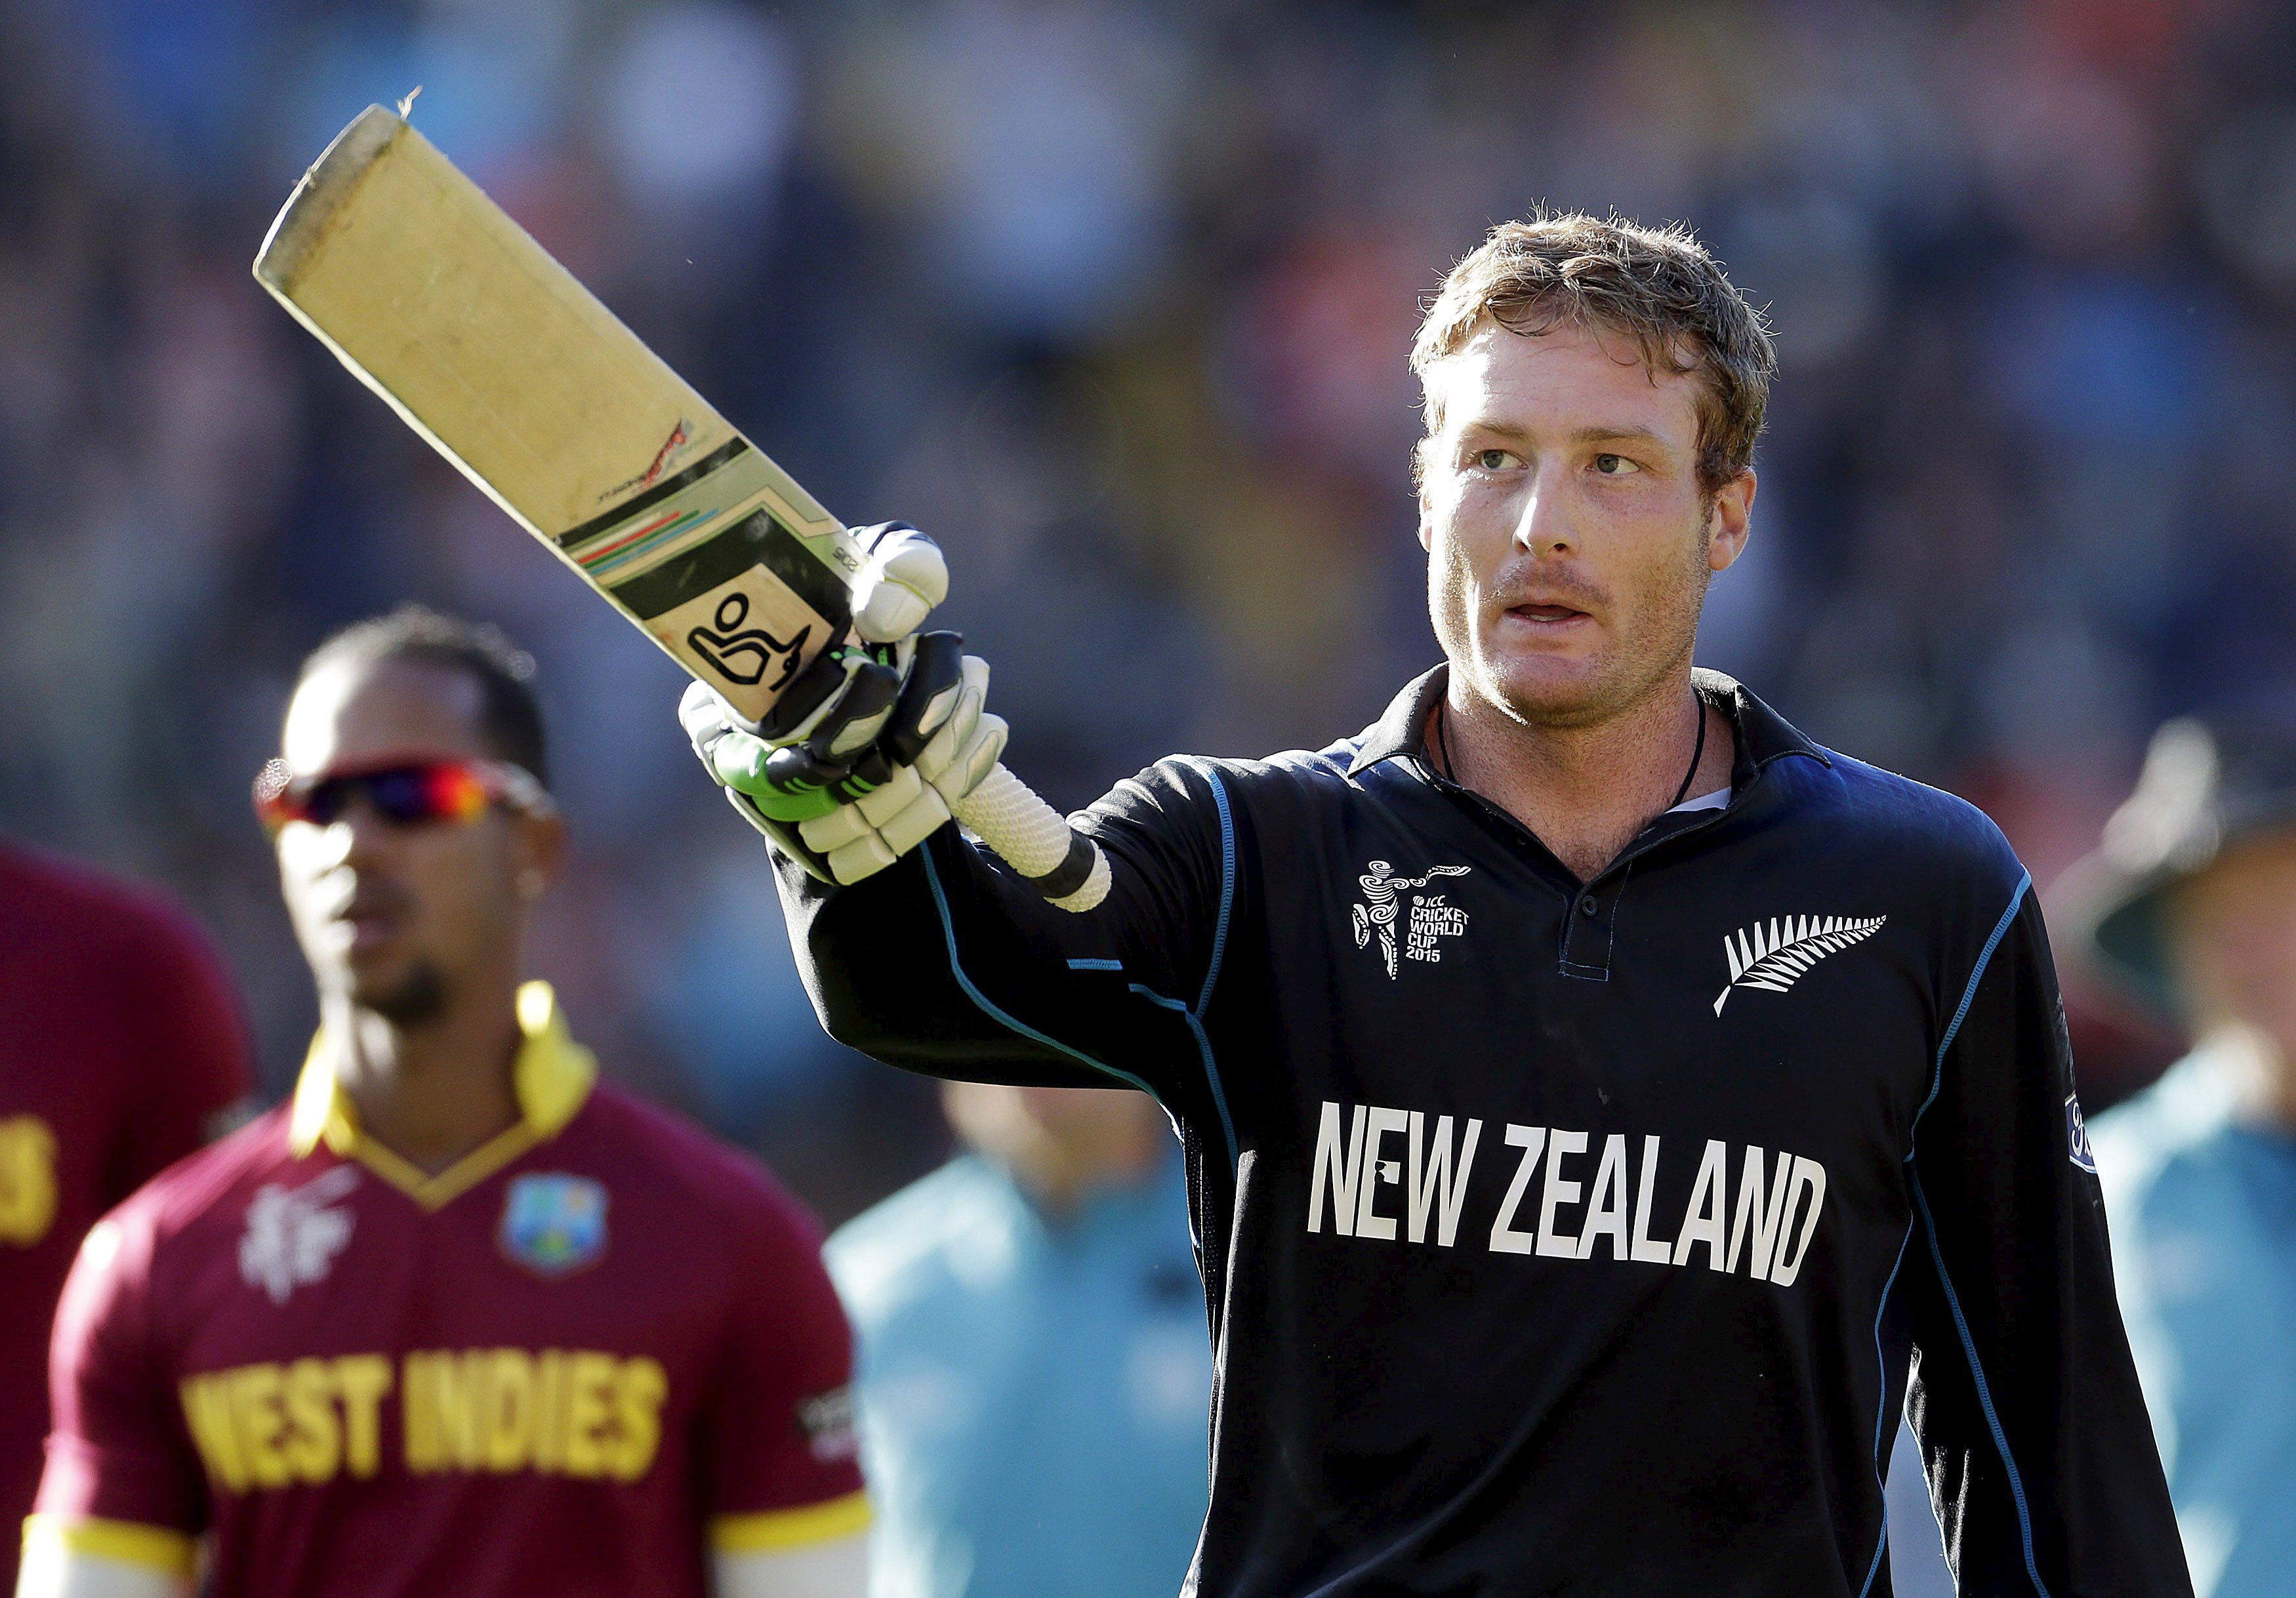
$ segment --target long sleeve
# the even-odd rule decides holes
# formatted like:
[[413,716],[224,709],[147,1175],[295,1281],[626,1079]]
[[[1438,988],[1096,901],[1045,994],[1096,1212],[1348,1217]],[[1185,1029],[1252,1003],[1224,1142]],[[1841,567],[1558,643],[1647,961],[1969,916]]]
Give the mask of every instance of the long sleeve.
[[1915,1356],[1909,1409],[1963,1594],[2125,1594],[2160,1598],[2191,1593],[2174,1516],[2116,1301],[2101,1191],[2079,1124],[2069,1045],[2045,927],[2029,885],[2018,886],[1964,982],[1948,986],[1933,1094],[1916,1121],[1909,1175],[1915,1214],[1905,1266]]
[[1097,910],[1075,915],[1047,905],[1032,888],[950,826],[897,865],[849,888],[824,885],[785,859],[778,863],[792,947],[824,1025],[837,1039],[885,1061],[937,1076],[1037,1085],[1142,1086],[1170,1104],[1195,1087],[1193,1046],[1178,1049],[1180,1015],[1152,996],[1182,995],[1203,981],[1234,888],[1235,851],[1232,816],[1218,775],[1202,763],[1170,760],[1119,786],[1078,820],[1111,856],[1112,891]]

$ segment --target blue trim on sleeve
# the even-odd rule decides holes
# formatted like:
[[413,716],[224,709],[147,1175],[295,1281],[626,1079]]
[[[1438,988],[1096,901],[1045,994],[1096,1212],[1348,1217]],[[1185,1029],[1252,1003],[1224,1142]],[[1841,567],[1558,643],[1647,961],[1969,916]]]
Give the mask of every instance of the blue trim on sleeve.
[[1236,877],[1235,834],[1229,799],[1218,772],[1208,768],[1203,772],[1213,793],[1220,822],[1222,840],[1222,890],[1213,948],[1205,979],[1194,1009],[1187,1014],[1190,1024],[1197,1037],[1212,1094],[1227,1142],[1232,1170],[1239,1162],[1238,1142],[1214,1054],[1201,1020],[1210,1004],[1221,970],[1231,919]]
[[[1942,1061],[1972,1005],[1978,983],[2016,914],[2030,885],[2030,873],[2023,873],[2008,906],[1982,948],[1961,1002],[1934,1056],[1932,1086],[1912,1119],[1906,1164],[1910,1165],[1916,1152],[1912,1145],[1921,1119],[1941,1090]],[[1890,1296],[1902,1266],[1913,1230],[1911,1221],[1881,1296],[1874,1323],[1878,1369],[1882,1378],[1882,1396],[1878,1405],[1874,1449],[1877,1485],[1882,1487],[1884,1502],[1882,1531],[1860,1598],[1869,1594],[1888,1545],[1889,1529],[1882,1449],[1887,1419],[1888,1374],[1881,1343],[1882,1324]],[[2025,1529],[2029,1569],[2031,1561],[2030,1528],[2020,1493],[2018,1508]],[[2006,1446],[1997,1424],[1994,1430],[2006,1457]],[[1973,1348],[1966,1348],[1974,1372],[1977,1364]],[[1980,1371],[1977,1382],[1982,1397],[1985,1385]],[[1989,1398],[1986,1399],[1987,1414],[1991,1416]],[[2013,1484],[2017,1476],[2011,1465]]]
[[1203,769],[1202,774],[1211,789],[1220,821],[1222,842],[1222,889],[1214,944],[1205,979],[1194,1006],[1159,994],[1138,983],[1128,984],[1131,992],[1183,1016],[1197,1043],[1205,1074],[1224,1135],[1232,1170],[1240,1163],[1239,1143],[1212,1046],[1201,1018],[1211,998],[1221,968],[1233,906],[1235,881],[1235,842],[1232,812],[1224,785],[1216,771]]
[[1069,970],[1081,971],[1100,971],[1120,972],[1124,968],[1120,960],[1095,958],[1072,958],[1066,962]]
[[1219,1083],[1214,1055],[1207,1033],[1198,1015],[1178,1000],[1156,994],[1139,983],[1128,984],[1130,991],[1155,1004],[1182,1015],[1195,1038],[1213,1094],[1233,1170],[1240,1160],[1238,1141]]
[[1866,1577],[1859,1590],[1859,1598],[1867,1598],[1882,1564],[1889,1545],[1888,1508],[1885,1496],[1882,1514],[1882,1527]]
[[[1212,791],[1220,822],[1222,842],[1222,889],[1214,944],[1204,982],[1194,1008],[1198,1013],[1208,1008],[1221,967],[1230,921],[1235,880],[1235,836],[1228,799],[1217,772],[1207,768],[1203,773]],[[1217,1095],[1218,1089],[1216,1078],[1213,1086]]]
[[[2049,1598],[2048,1589],[2038,1574],[2029,1503],[1964,1315],[1944,1258],[1939,1236],[1915,1163],[1917,1148],[1910,1148],[1904,1160],[1908,1170],[1910,1192],[1927,1236],[1932,1260],[1970,1369],[1981,1410],[2004,1464],[2021,1531],[2021,1546],[2029,1578],[2039,1598]],[[2022,874],[2007,907],[1981,951],[1960,1004],[1939,1047],[1931,1090],[1915,1117],[1915,1126],[1941,1090],[1943,1061],[1972,1005],[1979,984],[1992,957],[2014,920],[2032,883],[2029,873]]]
[[1909,1150],[1904,1162],[1910,1164],[1915,1157],[1911,1135],[1941,1088],[1943,1058],[1954,1041],[1973,1002],[1974,994],[1989,961],[2012,924],[2032,882],[2029,873],[2022,873],[2009,904],[1980,951],[1959,1005],[1939,1045],[1934,1061],[1931,1091],[1916,1110],[1909,1134]]
[[952,974],[969,999],[985,1014],[1018,1035],[1048,1047],[1090,1068],[1116,1078],[1145,1093],[1160,1104],[1162,1101],[1144,1079],[1103,1063],[1013,1017],[987,998],[972,981],[959,961],[950,910],[930,848],[922,851],[923,865],[942,928]]
[[1859,1598],[1868,1597],[1888,1546],[1890,1533],[1882,1447],[1887,1418],[1890,1381],[1882,1344],[1882,1327],[1888,1301],[1901,1269],[1913,1227],[1909,1224],[1880,1298],[1874,1320],[1874,1340],[1882,1391],[1878,1399],[1874,1451],[1874,1464],[1877,1484],[1882,1494],[1882,1526],[1867,1576],[1859,1591]]
[[2049,1598],[2048,1590],[2038,1574],[2033,1542],[2030,1508],[2013,1458],[1991,1397],[1974,1342],[1943,1258],[1937,1231],[1916,1172],[1913,1177],[1912,1192],[1930,1242],[1931,1256],[1971,1370],[1982,1412],[2007,1473],[2011,1493],[2019,1520],[2023,1553],[2029,1576],[2040,1598]]

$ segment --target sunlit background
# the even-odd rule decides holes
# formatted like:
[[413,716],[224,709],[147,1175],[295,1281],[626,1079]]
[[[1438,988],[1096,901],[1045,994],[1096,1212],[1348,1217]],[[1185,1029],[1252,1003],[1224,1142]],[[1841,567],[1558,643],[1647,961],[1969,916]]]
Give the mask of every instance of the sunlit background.
[[[691,766],[669,716],[677,674],[422,446],[258,291],[246,262],[297,173],[358,108],[422,86],[416,120],[737,422],[850,521],[906,516],[940,537],[956,573],[948,616],[993,662],[1017,769],[1069,803],[1170,750],[1250,754],[1352,731],[1431,658],[1405,469],[1415,397],[1402,359],[1420,299],[1488,223],[1544,201],[1693,221],[1776,323],[1784,358],[1750,556],[1718,583],[1702,650],[1828,743],[1974,797],[2004,823],[2045,884],[2092,840],[2153,722],[2180,709],[2290,692],[2296,660],[2296,29],[2235,0],[2073,0],[2038,4],[1591,6],[842,0],[782,10],[713,1],[451,0],[390,4],[279,0],[22,0],[0,13],[0,536],[8,619],[0,668],[0,818],[9,830],[172,885],[204,914],[243,980],[274,1091],[292,1073],[313,1010],[244,799],[299,655],[336,624],[411,596],[498,622],[540,660],[579,865],[548,909],[538,957],[615,1071],[769,1150],[833,1219],[935,1157],[936,1124],[899,1076],[857,1065],[820,1039],[788,974],[758,848]],[[2124,1093],[2169,1045],[2082,994],[2085,1087],[2100,1102]]]
[[[1404,356],[1421,299],[1488,223],[1541,202],[1693,221],[1776,324],[1782,358],[1750,554],[1716,585],[1702,649],[1824,742],[1972,797],[2001,822],[2045,886],[2091,842],[2162,716],[2296,692],[2296,37],[2288,9],[2222,0],[1873,4],[1252,4],[1243,0],[825,0],[782,9],[713,0],[15,0],[0,16],[0,827],[171,886],[203,915],[242,979],[273,1094],[298,1064],[314,1008],[245,798],[300,654],[336,625],[411,596],[501,624],[538,658],[578,865],[546,907],[537,960],[611,1071],[761,1150],[833,1222],[939,1160],[946,1136],[924,1087],[827,1044],[791,975],[759,848],[691,763],[671,717],[679,674],[447,468],[258,291],[247,263],[297,174],[359,108],[423,86],[414,119],[733,419],[849,522],[902,516],[942,539],[955,575],[947,616],[992,662],[1016,770],[1068,804],[1171,750],[1249,755],[1352,732],[1433,656],[1405,467],[1416,415]],[[2079,981],[2071,1008],[2092,1109],[2137,1086],[2176,1045]]]

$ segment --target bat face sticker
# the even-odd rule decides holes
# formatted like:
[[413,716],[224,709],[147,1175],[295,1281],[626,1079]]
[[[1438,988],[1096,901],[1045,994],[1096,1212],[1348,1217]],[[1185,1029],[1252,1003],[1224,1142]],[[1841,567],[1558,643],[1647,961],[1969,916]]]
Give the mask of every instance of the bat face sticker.
[[739,715],[761,720],[788,685],[835,635],[835,627],[761,563],[749,568],[644,622],[648,631],[696,676],[715,689]]
[[804,626],[786,643],[776,639],[762,627],[743,627],[751,610],[748,595],[735,591],[720,601],[712,618],[715,628],[698,627],[687,633],[687,646],[729,682],[747,688],[760,685],[777,657],[782,658],[778,673],[766,688],[777,692],[795,673],[813,628]]

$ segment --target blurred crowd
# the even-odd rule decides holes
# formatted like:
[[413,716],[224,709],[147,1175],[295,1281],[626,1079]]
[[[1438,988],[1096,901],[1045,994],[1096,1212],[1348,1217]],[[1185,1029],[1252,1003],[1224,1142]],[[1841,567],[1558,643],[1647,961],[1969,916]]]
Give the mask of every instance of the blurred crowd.
[[[0,14],[0,828],[173,886],[218,935],[249,999],[272,1093],[299,1063],[312,1006],[246,798],[300,655],[335,625],[410,597],[498,623],[537,658],[578,863],[544,914],[540,962],[611,1070],[761,1150],[834,1223],[939,1160],[947,1139],[931,1093],[828,1044],[789,970],[761,848],[696,770],[673,720],[677,671],[441,462],[260,292],[246,266],[298,173],[361,107],[422,87],[414,119],[719,406],[848,521],[906,518],[944,542],[955,578],[947,616],[992,663],[1017,771],[1070,805],[1171,750],[1249,755],[1352,732],[1435,654],[1406,464],[1418,418],[1404,356],[1421,298],[1491,221],[1546,203],[1692,221],[1776,324],[1782,356],[1750,556],[1718,583],[1702,648],[1823,742],[1975,798],[2000,820],[2044,884],[2093,840],[2160,718],[2296,690],[2296,12],[2239,0],[1679,4],[1592,7],[1508,0],[826,0],[783,8],[694,0],[18,0]],[[2123,1097],[2176,1048],[2076,984],[2085,1099]]]

